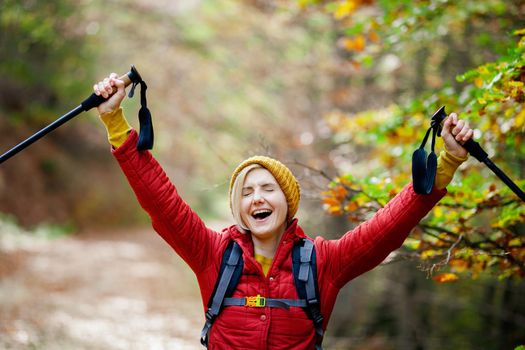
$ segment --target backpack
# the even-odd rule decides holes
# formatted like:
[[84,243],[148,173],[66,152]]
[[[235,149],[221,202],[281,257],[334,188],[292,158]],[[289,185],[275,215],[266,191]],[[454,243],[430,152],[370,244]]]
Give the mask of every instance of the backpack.
[[232,298],[231,296],[235,290],[241,276],[243,268],[242,250],[238,244],[232,240],[224,252],[218,277],[212,294],[209,300],[206,315],[206,322],[201,333],[201,344],[207,348],[209,335],[212,325],[224,306],[269,307],[276,307],[289,309],[291,307],[302,307],[313,322],[316,334],[316,350],[323,350],[321,345],[324,332],[322,328],[323,318],[320,312],[320,301],[317,281],[316,258],[314,243],[308,239],[304,238],[295,243],[292,250],[292,267],[295,286],[300,299],[277,299],[261,297],[260,295],[241,298]]

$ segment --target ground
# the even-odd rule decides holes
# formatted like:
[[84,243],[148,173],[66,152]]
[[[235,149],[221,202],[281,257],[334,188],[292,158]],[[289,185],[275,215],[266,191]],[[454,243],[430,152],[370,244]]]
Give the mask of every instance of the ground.
[[83,233],[50,240],[27,235],[0,235],[0,349],[37,349],[41,350],[62,349],[202,349],[198,340],[203,323],[202,307],[196,281],[192,272],[164,241],[148,228],[134,231],[103,233]]

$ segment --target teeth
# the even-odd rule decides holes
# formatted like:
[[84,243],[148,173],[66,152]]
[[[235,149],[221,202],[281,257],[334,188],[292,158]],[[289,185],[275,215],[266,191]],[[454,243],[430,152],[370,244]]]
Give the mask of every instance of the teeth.
[[256,215],[262,213],[271,213],[271,210],[266,209],[262,209],[260,210],[255,210],[252,214],[252,215]]

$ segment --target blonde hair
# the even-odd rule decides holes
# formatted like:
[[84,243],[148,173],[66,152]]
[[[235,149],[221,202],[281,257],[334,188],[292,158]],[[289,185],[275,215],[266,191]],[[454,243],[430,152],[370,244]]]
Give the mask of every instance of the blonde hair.
[[242,196],[242,191],[245,179],[248,173],[252,170],[258,168],[264,168],[258,164],[250,164],[242,169],[237,175],[232,185],[230,193],[230,204],[233,217],[238,227],[240,232],[245,232],[249,231],[248,227],[243,221],[241,215],[241,211],[240,204]]

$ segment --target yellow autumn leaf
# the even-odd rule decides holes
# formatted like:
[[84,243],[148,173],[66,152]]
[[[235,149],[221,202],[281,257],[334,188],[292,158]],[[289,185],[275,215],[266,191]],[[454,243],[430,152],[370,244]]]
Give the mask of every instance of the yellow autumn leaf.
[[524,109],[515,117],[514,122],[514,124],[517,129],[522,128],[525,124],[525,109]]
[[323,209],[330,214],[334,215],[335,214],[340,214],[342,213],[342,209],[341,204],[338,200],[332,197],[327,197],[322,199],[323,205]]
[[355,37],[354,42],[354,50],[359,52],[364,50],[366,44],[366,40],[364,36],[363,35],[359,35]]
[[334,193],[336,199],[340,200],[340,201],[345,199],[345,198],[348,193],[348,191],[342,186],[338,186],[333,189]]
[[440,252],[440,251],[429,249],[428,250],[424,250],[420,255],[421,259],[424,260],[431,258],[441,253]]
[[522,243],[520,238],[513,238],[513,239],[509,241],[508,246],[511,247],[520,247]]
[[368,33],[368,37],[370,41],[374,43],[378,43],[380,40],[380,38],[376,31],[371,31]]
[[341,206],[339,205],[330,205],[326,210],[331,214],[340,214],[342,213]]
[[479,77],[477,77],[476,79],[475,77],[474,83],[476,87],[481,88],[483,85],[483,79]]
[[345,50],[349,51],[363,51],[365,47],[366,43],[366,39],[363,35],[359,35],[353,38],[346,38],[342,39],[341,44]]
[[515,35],[524,36],[525,34],[525,28],[521,28],[521,29],[516,30],[512,33]]
[[438,206],[436,206],[433,210],[433,215],[437,218],[443,217],[443,211],[442,207]]
[[478,98],[477,100],[479,104],[483,105],[487,104],[487,101],[483,98]]
[[409,237],[404,241],[403,246],[411,250],[417,250],[421,245],[421,241],[417,239],[414,239]]
[[359,208],[358,204],[354,201],[352,201],[347,204],[344,209],[346,212],[350,212],[354,211]]
[[462,272],[466,271],[469,267],[469,263],[467,261],[460,259],[453,259],[449,261],[450,268],[457,272]]
[[338,20],[344,19],[352,14],[356,8],[356,6],[355,2],[350,0],[346,0],[339,3],[337,7],[334,12],[334,18]]
[[486,66],[481,66],[477,68],[478,72],[483,75],[486,74],[490,73],[489,72]]
[[323,203],[328,205],[331,206],[335,206],[340,205],[340,201],[335,198],[331,197],[326,197],[322,199]]
[[342,177],[337,177],[336,179],[340,184],[344,186],[351,187],[353,183],[352,182],[352,181],[346,178]]
[[354,130],[362,130],[369,125],[366,118],[360,117],[362,116],[357,115],[356,117],[351,120],[354,122]]
[[452,273],[443,273],[433,277],[432,279],[437,282],[442,283],[452,282],[458,280],[459,278],[456,274]]
[[306,8],[310,3],[310,1],[308,0],[299,0],[298,3],[299,7],[302,8]]

